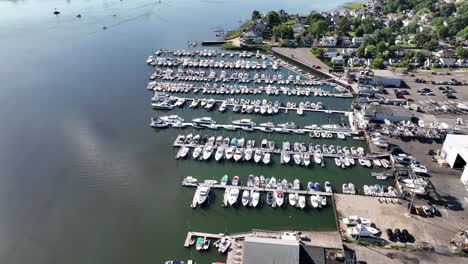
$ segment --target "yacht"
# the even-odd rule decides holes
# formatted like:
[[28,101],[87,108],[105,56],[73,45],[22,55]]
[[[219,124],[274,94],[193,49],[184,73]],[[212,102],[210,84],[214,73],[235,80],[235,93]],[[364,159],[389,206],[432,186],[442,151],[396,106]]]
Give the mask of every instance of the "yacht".
[[210,190],[210,187],[208,186],[200,186],[199,189],[197,202],[200,206],[201,205],[206,202],[206,201],[208,198]]
[[213,146],[209,144],[208,144],[206,145],[205,146],[203,152],[203,160],[208,160],[211,156],[214,150]]
[[181,117],[177,115],[169,115],[167,116],[163,116],[159,117],[160,120],[168,123],[179,122],[184,122],[184,119]]
[[301,209],[304,209],[306,205],[306,197],[303,195],[299,195],[298,198],[298,204]]
[[331,193],[332,191],[332,186],[330,182],[328,181],[326,181],[325,184],[325,191]]
[[223,157],[225,150],[224,146],[221,146],[217,148],[215,155],[215,159],[216,161],[220,161]]
[[232,124],[236,125],[245,126],[256,126],[256,123],[255,123],[249,119],[239,119],[241,120],[236,120],[232,121]]
[[194,98],[189,106],[190,108],[194,108],[198,107],[199,103],[200,102],[198,98],[195,98],[195,100]]
[[248,190],[244,190],[242,196],[242,202],[243,206],[247,207],[249,203],[251,198],[250,195],[250,191]]
[[192,120],[194,123],[203,125],[216,124],[216,120],[215,122],[211,117],[202,117],[200,118],[196,118]]
[[168,126],[169,124],[159,119],[155,118],[151,118],[151,122],[150,126],[156,128],[163,128]]
[[189,147],[183,146],[179,151],[177,155],[180,158],[185,158],[187,155],[190,149]]
[[295,205],[296,207],[297,198],[295,193],[289,193],[288,196],[288,200],[290,205],[294,207]]
[[379,233],[380,231],[375,228],[368,226],[366,226],[359,224],[355,226],[348,227],[347,231],[348,235],[353,236],[368,237],[373,236]]
[[251,194],[251,198],[252,206],[255,207],[258,205],[260,198],[260,193],[256,191],[253,191],[252,189]]
[[284,201],[284,192],[282,191],[277,191],[276,190],[275,195],[276,204],[280,207],[283,205]]
[[233,206],[237,202],[239,194],[239,189],[237,188],[231,188],[229,194],[228,201],[229,205]]
[[175,106],[165,101],[164,102],[156,103],[152,103],[152,107],[155,109],[162,110],[172,110],[174,107]]

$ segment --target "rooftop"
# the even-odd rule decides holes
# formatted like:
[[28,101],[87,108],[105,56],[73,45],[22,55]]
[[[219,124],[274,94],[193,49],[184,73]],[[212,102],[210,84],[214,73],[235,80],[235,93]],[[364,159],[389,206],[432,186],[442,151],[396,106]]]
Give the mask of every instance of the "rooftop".
[[410,117],[414,116],[412,111],[402,107],[389,105],[375,105],[370,107],[365,110],[366,114],[370,114],[372,115],[375,113],[388,116],[405,116]]
[[299,264],[299,254],[300,250],[298,241],[279,239],[266,238],[256,237],[246,237],[243,248],[243,264],[271,264],[275,263],[288,264]]

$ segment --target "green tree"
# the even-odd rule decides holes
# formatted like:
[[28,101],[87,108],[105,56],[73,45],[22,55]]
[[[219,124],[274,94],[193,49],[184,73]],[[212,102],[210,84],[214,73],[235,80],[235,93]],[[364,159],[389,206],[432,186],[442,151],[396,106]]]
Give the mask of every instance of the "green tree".
[[429,42],[432,38],[432,37],[428,32],[422,31],[424,32],[419,32],[415,34],[414,38],[414,42],[417,47],[422,48],[425,44],[425,43]]
[[427,42],[423,45],[423,48],[430,51],[434,51],[437,50],[437,49],[439,45],[438,41],[433,39],[434,40],[431,40]]
[[377,45],[377,49],[379,53],[382,53],[386,51],[387,50],[387,46],[385,42],[379,42]]
[[457,37],[462,39],[463,40],[468,40],[468,27],[467,25],[464,29],[458,32]]
[[362,37],[364,34],[365,33],[363,28],[362,27],[358,27],[355,31],[355,36],[358,37]]
[[341,17],[338,23],[337,32],[338,32],[342,35],[348,34],[346,33],[351,30],[351,23],[350,19],[346,17]]
[[377,47],[373,45],[369,45],[365,47],[364,53],[364,57],[367,58],[375,58],[378,52],[377,49]]
[[251,20],[255,20],[261,18],[261,15],[259,11],[255,10],[252,12],[251,19]]
[[389,22],[389,29],[393,32],[398,32],[402,29],[403,25],[403,23],[401,19],[396,19],[398,20],[393,20]]
[[319,20],[315,22],[312,22],[309,28],[310,33],[314,36],[317,37],[318,37],[325,34],[327,31],[328,33],[328,25],[325,21],[321,20]]
[[281,21],[277,12],[273,11],[271,11],[267,14],[266,19],[267,17],[267,26],[271,27],[272,28],[280,24]]
[[468,48],[459,47],[456,49],[456,53],[458,57],[464,59],[468,59]]
[[276,36],[281,38],[282,39],[292,39],[293,37],[293,32],[292,27],[285,24],[281,24],[273,28],[273,32]]
[[321,14],[317,13],[312,13],[312,14],[308,16],[308,20],[309,24],[314,23],[312,22],[316,22],[320,20],[326,21],[325,20],[325,19]]
[[372,67],[376,69],[383,69],[385,68],[384,61],[382,58],[378,57],[379,58],[375,58],[372,62]]

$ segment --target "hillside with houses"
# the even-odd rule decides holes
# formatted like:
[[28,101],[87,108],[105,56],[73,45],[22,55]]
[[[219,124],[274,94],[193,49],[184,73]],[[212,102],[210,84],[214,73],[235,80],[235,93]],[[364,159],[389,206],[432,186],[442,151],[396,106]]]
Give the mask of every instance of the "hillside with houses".
[[415,68],[468,68],[468,1],[454,0],[369,0],[360,5],[351,5],[357,8],[343,8],[327,12],[317,12],[313,11],[308,14],[289,14],[283,10],[270,12],[263,14],[253,10],[251,20],[244,24],[239,33],[241,46],[253,46],[265,44],[274,46],[293,47],[311,47],[311,52],[317,57],[336,70],[345,67],[371,67],[375,69],[382,69],[390,67]]

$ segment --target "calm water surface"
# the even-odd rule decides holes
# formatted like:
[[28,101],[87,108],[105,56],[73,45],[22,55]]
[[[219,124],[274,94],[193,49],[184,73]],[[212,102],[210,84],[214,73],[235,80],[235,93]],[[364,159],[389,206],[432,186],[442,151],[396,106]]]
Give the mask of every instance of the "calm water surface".
[[[176,134],[192,132],[171,130],[156,131],[148,127],[149,117],[154,114],[150,106],[150,94],[145,89],[149,70],[144,61],[150,52],[158,48],[184,48],[188,40],[214,39],[213,30],[220,27],[231,28],[248,17],[253,9],[265,10],[278,9],[303,13],[313,9],[326,11],[349,0],[312,1],[308,0],[293,1],[267,0],[245,1],[188,1],[176,0],[159,3],[152,1],[103,1],[13,0],[0,2],[0,117],[2,121],[0,141],[0,233],[3,239],[0,245],[0,263],[160,263],[170,258],[193,258],[200,264],[223,258],[213,252],[200,254],[182,247],[187,230],[215,232],[234,232],[247,231],[253,228],[278,229],[286,228],[330,230],[335,228],[332,209],[298,211],[292,208],[276,209],[220,208],[222,192],[217,192],[206,209],[193,210],[188,207],[194,191],[179,186],[181,177],[190,174],[202,179],[236,174],[244,178],[251,173],[290,179],[299,178],[302,182],[331,180],[336,186],[352,181],[358,186],[373,183],[369,170],[357,166],[343,171],[332,165],[324,169],[316,166],[312,169],[280,165],[276,157],[273,165],[267,167],[250,164],[180,161],[174,160],[175,151],[171,146]],[[327,122],[321,114],[308,114],[302,119],[291,113],[270,118],[274,122],[296,119],[302,124]],[[288,136],[274,136],[276,141],[291,140],[311,141],[308,137]],[[178,109],[178,113],[188,118],[202,114]],[[337,104],[345,110],[351,101],[341,98]],[[227,121],[240,116],[218,115],[216,120]],[[339,143],[343,145],[356,145],[360,143],[349,140]],[[51,15],[54,7],[63,13],[59,16]],[[83,14],[81,19],[74,18],[77,13]],[[99,30],[106,24],[108,31]]]

